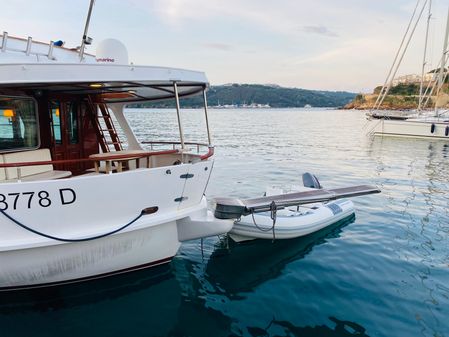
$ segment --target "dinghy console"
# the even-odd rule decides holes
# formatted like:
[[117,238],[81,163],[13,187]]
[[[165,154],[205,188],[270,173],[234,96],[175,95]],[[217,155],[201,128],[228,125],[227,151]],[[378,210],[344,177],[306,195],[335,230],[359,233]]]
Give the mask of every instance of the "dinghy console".
[[[296,192],[284,194],[260,197],[261,198],[248,199],[226,198],[218,198],[214,199],[215,207],[214,216],[219,219],[238,219],[243,216],[251,214],[265,212],[273,210],[273,205],[277,209],[282,209],[287,207],[322,202],[326,202],[338,199],[378,193],[382,192],[377,187],[368,185],[359,185],[345,188],[327,189],[318,188],[303,192]],[[310,182],[319,183],[315,176],[309,174],[303,183]]]

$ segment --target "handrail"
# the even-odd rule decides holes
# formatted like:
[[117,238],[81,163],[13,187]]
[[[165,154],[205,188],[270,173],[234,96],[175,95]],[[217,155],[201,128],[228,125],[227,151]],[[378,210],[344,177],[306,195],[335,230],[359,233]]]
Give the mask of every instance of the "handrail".
[[[76,163],[93,162],[97,162],[100,160],[97,158],[82,158],[78,159],[57,160],[45,161],[26,162],[10,163],[6,163],[0,164],[0,168],[9,168],[20,167],[33,166],[50,165],[69,164]],[[164,151],[160,151],[140,153],[131,154],[133,158],[143,158],[160,155],[180,153],[178,150],[166,150]],[[115,160],[126,159],[130,157],[130,154],[124,154],[120,155],[115,155],[105,156],[101,158],[101,161],[111,161]]]
[[[162,145],[160,146],[167,145],[172,145],[173,151],[176,147],[176,145],[182,145],[180,141],[142,141],[141,144],[146,144],[150,145],[150,149],[153,150],[154,147],[157,147],[157,145]],[[208,148],[213,147],[210,144],[197,142],[184,142],[184,145],[191,146],[196,146],[196,150],[198,155],[200,152],[200,147],[206,147]],[[213,154],[214,153],[210,154],[210,150],[207,151],[209,152],[201,157],[207,156],[206,159],[213,155]]]
[[207,159],[213,156],[214,154],[214,148],[213,146],[209,146],[208,151],[208,153],[202,156],[200,156],[200,158],[202,161]]
[[[181,144],[181,142],[179,141],[142,141],[141,144]],[[184,142],[185,145],[195,145],[204,146],[208,147],[210,145],[206,143],[192,142]]]

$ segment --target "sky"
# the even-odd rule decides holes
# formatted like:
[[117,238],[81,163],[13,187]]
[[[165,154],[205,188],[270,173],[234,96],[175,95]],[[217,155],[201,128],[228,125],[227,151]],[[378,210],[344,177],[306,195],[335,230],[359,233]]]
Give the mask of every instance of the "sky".
[[[184,0],[96,0],[88,35],[94,39],[87,52],[95,53],[96,44],[105,38],[117,38],[127,46],[130,60],[135,64],[165,66],[205,71],[211,84],[240,83],[275,84],[283,86],[309,89],[360,92],[371,92],[374,87],[383,83],[411,16],[417,0]],[[0,30],[8,32],[11,36],[32,37],[38,41],[63,40],[66,47],[74,47],[80,44],[90,0],[38,0],[0,0]],[[443,36],[449,4],[449,0],[433,0],[433,14],[430,27],[429,52],[427,68],[435,67],[441,55]],[[418,27],[398,75],[421,72],[426,13]]]

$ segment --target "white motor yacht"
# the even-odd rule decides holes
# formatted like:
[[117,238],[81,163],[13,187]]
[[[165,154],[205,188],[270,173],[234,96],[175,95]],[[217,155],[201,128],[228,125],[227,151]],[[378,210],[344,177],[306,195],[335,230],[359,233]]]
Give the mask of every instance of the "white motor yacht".
[[[212,171],[214,150],[207,126],[208,143],[187,143],[184,138],[180,114],[179,98],[198,94],[203,95],[205,116],[207,125],[207,112],[206,93],[208,81],[204,73],[189,70],[128,64],[126,47],[116,40],[108,40],[99,44],[96,56],[57,46],[53,42],[42,43],[27,39],[15,38],[3,33],[0,38],[0,286],[2,290],[51,285],[106,276],[169,262],[183,241],[229,232],[233,220],[218,220],[208,211],[204,193]],[[178,119],[179,140],[147,140],[151,145],[164,144],[168,148],[149,151],[136,138],[123,113],[128,103],[175,99]],[[120,137],[121,133],[125,135],[127,147]]]

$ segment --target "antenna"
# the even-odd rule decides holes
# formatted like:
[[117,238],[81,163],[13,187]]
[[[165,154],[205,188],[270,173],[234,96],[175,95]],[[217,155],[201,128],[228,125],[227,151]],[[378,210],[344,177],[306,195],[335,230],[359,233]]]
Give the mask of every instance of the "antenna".
[[91,0],[90,3],[87,17],[86,21],[81,45],[79,54],[80,58],[80,61],[82,61],[84,57],[85,46],[91,44],[93,39],[87,36],[90,21],[93,8],[95,1],[96,0]]

